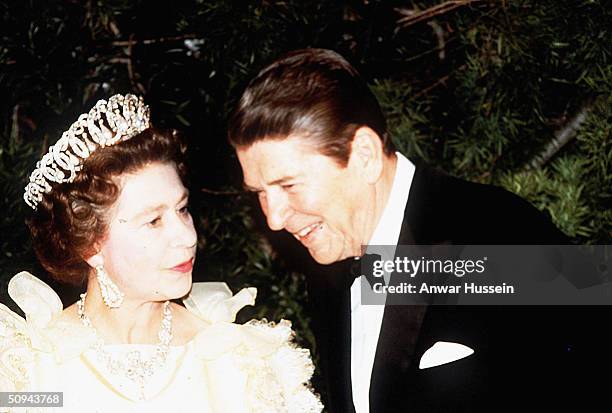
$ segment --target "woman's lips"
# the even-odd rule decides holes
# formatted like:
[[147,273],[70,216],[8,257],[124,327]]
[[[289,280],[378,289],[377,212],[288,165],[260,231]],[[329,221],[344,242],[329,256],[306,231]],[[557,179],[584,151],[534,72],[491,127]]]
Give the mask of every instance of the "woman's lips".
[[193,267],[193,258],[189,260],[176,266],[171,268],[172,271],[182,272],[183,273],[191,271]]

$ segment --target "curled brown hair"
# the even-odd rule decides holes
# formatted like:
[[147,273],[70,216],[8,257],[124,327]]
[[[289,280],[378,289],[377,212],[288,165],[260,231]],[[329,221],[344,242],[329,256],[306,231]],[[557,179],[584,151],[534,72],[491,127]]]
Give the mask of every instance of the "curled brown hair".
[[43,266],[56,280],[76,285],[83,284],[91,267],[84,260],[94,253],[95,244],[105,237],[108,227],[107,212],[117,199],[120,193],[116,178],[126,173],[133,173],[152,163],[174,163],[181,179],[185,180],[186,172],[184,156],[186,147],[176,131],[165,131],[149,128],[128,140],[115,145],[97,149],[83,164],[83,168],[72,183],[52,184],[52,190],[44,195],[35,212],[27,221],[32,236],[35,253]]
[[381,137],[385,154],[391,155],[395,149],[387,131],[386,121],[378,102],[366,83],[353,66],[337,53],[327,49],[303,49],[291,52],[267,66],[248,84],[229,122],[228,135],[230,144],[235,148],[248,147],[259,140],[268,139],[283,139],[296,134],[306,139],[322,154],[334,158],[341,166],[345,166],[350,155],[352,141],[357,128],[367,125]]

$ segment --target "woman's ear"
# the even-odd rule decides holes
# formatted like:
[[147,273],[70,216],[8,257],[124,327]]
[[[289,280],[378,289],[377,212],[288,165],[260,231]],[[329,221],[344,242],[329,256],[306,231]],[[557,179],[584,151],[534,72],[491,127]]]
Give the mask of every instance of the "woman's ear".
[[101,250],[97,244],[94,248],[93,254],[88,257],[84,259],[90,267],[95,268],[99,266],[103,266],[104,264],[104,259],[103,254]]
[[351,154],[349,159],[349,163],[353,162],[353,166],[357,167],[363,175],[367,183],[372,184],[377,183],[382,174],[384,153],[383,151],[382,140],[376,132],[367,126],[362,126],[356,130],[351,145]]

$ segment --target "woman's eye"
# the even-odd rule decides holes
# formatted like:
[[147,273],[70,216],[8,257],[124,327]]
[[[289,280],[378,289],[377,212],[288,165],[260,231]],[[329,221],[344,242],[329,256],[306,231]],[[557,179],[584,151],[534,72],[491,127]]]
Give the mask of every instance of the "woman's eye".
[[183,215],[188,214],[189,212],[189,207],[186,205],[179,209],[179,213]]
[[161,222],[161,217],[157,217],[147,222],[147,225],[150,227],[158,227]]

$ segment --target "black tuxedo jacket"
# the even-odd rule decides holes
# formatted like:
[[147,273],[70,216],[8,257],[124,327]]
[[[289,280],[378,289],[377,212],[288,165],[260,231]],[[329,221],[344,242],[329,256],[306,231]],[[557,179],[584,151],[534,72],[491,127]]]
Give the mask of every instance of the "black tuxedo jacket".
[[[370,413],[403,412],[518,411],[540,407],[567,407],[567,402],[579,400],[583,405],[603,394],[592,384],[591,365],[583,365],[593,343],[592,324],[584,323],[585,309],[552,307],[386,306],[370,384]],[[500,188],[472,183],[453,178],[418,163],[414,174],[398,244],[517,244],[567,244],[567,239],[545,216],[524,200]],[[307,276],[313,326],[323,380],[322,391],[327,412],[353,412],[350,363],[350,283],[345,276],[350,260],[327,266],[313,265]],[[459,342],[475,349],[474,354],[458,361],[424,370],[418,368],[420,356],[437,341]]]

